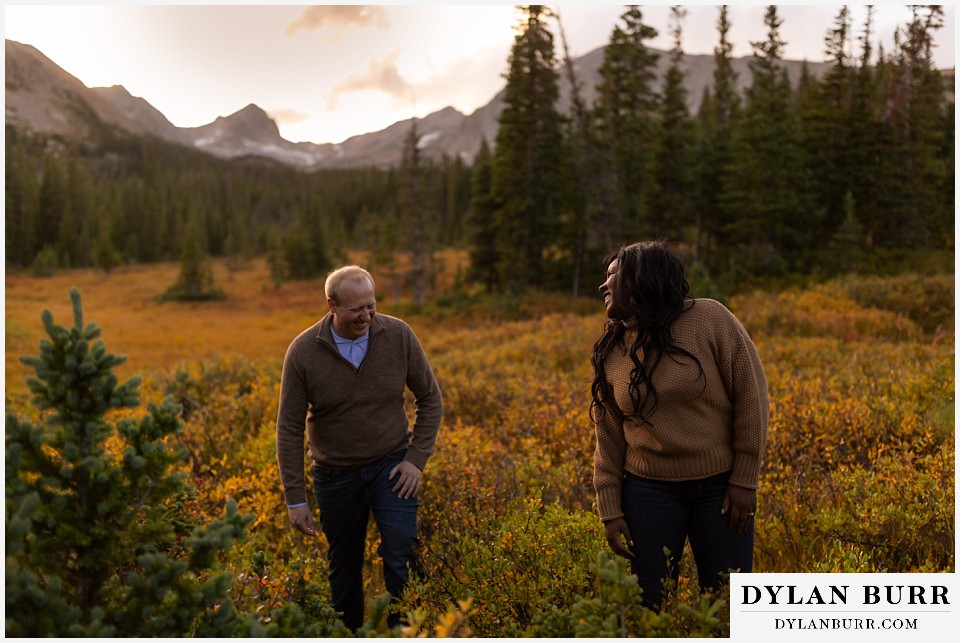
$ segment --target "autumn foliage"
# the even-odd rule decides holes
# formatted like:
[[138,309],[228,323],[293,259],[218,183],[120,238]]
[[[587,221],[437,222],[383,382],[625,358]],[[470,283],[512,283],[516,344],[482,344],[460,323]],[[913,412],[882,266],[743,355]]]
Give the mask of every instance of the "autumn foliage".
[[[445,417],[425,477],[420,518],[424,573],[411,584],[401,608],[408,616],[405,636],[722,636],[730,633],[726,595],[699,596],[695,568],[685,555],[678,588],[660,615],[644,609],[624,561],[607,554],[591,488],[594,433],[589,418],[590,348],[604,321],[597,304],[589,315],[573,311],[583,303],[530,299],[520,314],[504,319],[470,307],[427,315],[412,306],[401,310],[423,342],[444,393]],[[880,280],[849,277],[812,288],[736,295],[727,302],[754,337],[767,373],[771,404],[770,437],[759,488],[755,572],[952,572],[954,568],[954,417],[953,276],[913,276]],[[282,292],[246,290],[248,296],[210,303],[204,313],[179,316],[188,304],[150,304],[181,321],[178,329],[157,332],[189,344],[196,323],[196,338],[206,338],[202,327],[239,319],[219,356],[193,360],[142,357],[142,405],[171,400],[182,408],[182,428],[166,441],[184,454],[177,466],[194,490],[177,505],[191,524],[213,524],[233,504],[250,520],[245,537],[218,555],[215,573],[233,578],[226,596],[250,633],[346,635],[328,606],[326,541],[308,539],[289,527],[276,468],[274,434],[280,362],[287,341],[307,325],[303,309],[263,312],[264,301],[278,302]],[[386,603],[372,525],[365,573],[369,619],[361,635],[384,635]],[[44,414],[25,405],[26,395],[13,385],[8,354],[7,410],[36,421]],[[8,316],[8,351],[11,331],[24,334],[31,321]],[[87,304],[87,317],[109,319],[111,311]],[[297,290],[319,293],[317,282],[300,282]],[[198,355],[206,356],[209,346],[193,346]]]

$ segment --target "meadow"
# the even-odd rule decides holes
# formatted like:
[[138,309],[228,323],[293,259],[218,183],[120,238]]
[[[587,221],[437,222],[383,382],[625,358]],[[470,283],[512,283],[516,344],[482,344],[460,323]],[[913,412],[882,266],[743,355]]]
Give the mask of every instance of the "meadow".
[[[434,454],[425,472],[421,514],[423,577],[411,584],[402,608],[410,617],[406,635],[545,636],[599,635],[722,636],[728,632],[725,596],[697,596],[695,570],[687,554],[675,596],[659,616],[640,608],[635,587],[621,562],[608,557],[592,494],[593,429],[589,417],[590,349],[604,322],[600,300],[537,295],[505,301],[453,293],[456,257],[448,259],[448,279],[435,286],[442,295],[422,309],[412,306],[402,288],[394,299],[388,275],[378,273],[379,311],[404,317],[419,335],[443,390],[445,413]],[[954,277],[949,275],[873,278],[852,276],[805,288],[738,294],[726,302],[752,334],[764,364],[770,389],[771,423],[757,512],[755,572],[951,572],[955,570]],[[70,321],[69,287],[81,290],[86,319],[100,325],[108,350],[130,358],[118,370],[122,378],[141,374],[143,404],[173,395],[182,406],[183,429],[177,440],[188,454],[182,464],[197,492],[187,510],[206,521],[222,515],[229,498],[254,519],[245,538],[218,561],[234,580],[230,595],[237,609],[264,614],[283,603],[296,602],[309,622],[328,621],[325,540],[309,540],[289,527],[277,475],[273,439],[281,358],[291,338],[325,313],[321,279],[273,286],[265,266],[256,261],[238,272],[217,263],[214,271],[227,299],[194,304],[158,301],[177,275],[177,265],[126,267],[107,275],[93,270],[65,271],[48,278],[6,275],[6,412],[31,416],[24,378],[32,373],[17,357],[35,353],[43,332],[39,314],[47,308],[61,324]],[[370,533],[365,579],[374,614],[370,632],[384,631],[376,618],[383,606],[376,538]]]

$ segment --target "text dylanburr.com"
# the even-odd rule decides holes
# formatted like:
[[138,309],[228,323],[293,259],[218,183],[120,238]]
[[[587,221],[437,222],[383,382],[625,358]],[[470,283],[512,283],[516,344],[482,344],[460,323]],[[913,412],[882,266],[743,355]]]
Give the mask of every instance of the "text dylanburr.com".
[[[731,574],[731,640],[782,640],[782,639],[855,642],[900,639],[908,642],[923,636],[925,642],[952,640],[960,633],[960,585],[956,574],[758,574]],[[772,635],[777,639],[760,639]]]

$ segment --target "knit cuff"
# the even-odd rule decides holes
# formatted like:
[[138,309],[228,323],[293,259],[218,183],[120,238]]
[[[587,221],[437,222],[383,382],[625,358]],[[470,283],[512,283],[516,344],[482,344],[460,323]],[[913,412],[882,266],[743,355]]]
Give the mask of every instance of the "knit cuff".
[[413,446],[409,446],[403,459],[412,463],[419,469],[423,471],[430,456],[430,454],[425,454],[416,449]]
[[744,454],[737,454],[735,457],[732,471],[729,483],[733,485],[750,489],[757,489],[760,466],[759,458]]
[[285,503],[288,507],[303,504],[307,504],[307,500],[305,491],[303,487],[284,490]]
[[622,488],[618,486],[616,487],[610,487],[597,490],[597,503],[601,521],[605,522],[623,516],[622,505]]

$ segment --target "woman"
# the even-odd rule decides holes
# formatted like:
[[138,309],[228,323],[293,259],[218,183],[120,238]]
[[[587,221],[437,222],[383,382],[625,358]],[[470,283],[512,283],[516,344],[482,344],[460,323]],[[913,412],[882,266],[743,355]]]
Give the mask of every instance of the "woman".
[[594,486],[608,544],[615,553],[628,558],[643,590],[643,604],[659,610],[663,596],[662,579],[678,577],[680,560],[687,537],[695,559],[701,590],[716,590],[728,571],[751,572],[756,489],[766,437],[769,408],[765,376],[755,347],[741,323],[721,303],[708,299],[691,299],[682,264],[661,241],[623,246],[607,260],[606,280],[599,286],[610,321],[594,346],[591,414],[596,431]]

